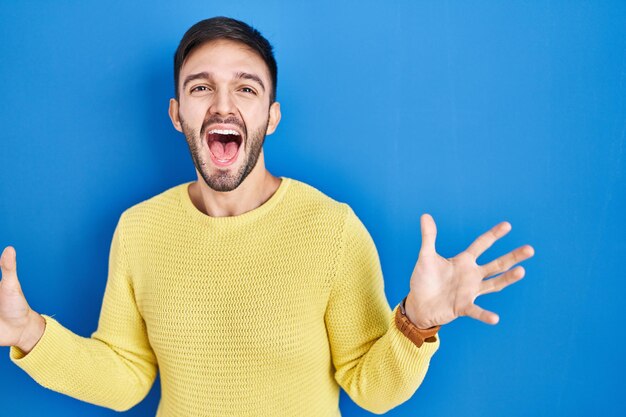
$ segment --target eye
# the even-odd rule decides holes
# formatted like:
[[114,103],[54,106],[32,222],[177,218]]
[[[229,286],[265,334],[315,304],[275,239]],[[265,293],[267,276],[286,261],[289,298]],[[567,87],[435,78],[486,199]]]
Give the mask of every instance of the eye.
[[209,88],[205,85],[197,85],[199,86],[195,86],[190,89],[190,93],[199,92],[204,92],[209,90]]
[[256,96],[256,91],[253,89],[249,87],[242,87],[240,90],[245,93],[251,94],[255,94]]

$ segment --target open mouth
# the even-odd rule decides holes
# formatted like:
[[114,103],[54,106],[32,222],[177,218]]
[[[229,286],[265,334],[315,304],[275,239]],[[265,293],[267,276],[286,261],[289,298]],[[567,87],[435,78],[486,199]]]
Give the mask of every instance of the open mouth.
[[207,132],[207,142],[212,159],[215,164],[219,166],[227,166],[233,163],[237,158],[242,142],[242,137],[240,133],[232,129],[213,129]]

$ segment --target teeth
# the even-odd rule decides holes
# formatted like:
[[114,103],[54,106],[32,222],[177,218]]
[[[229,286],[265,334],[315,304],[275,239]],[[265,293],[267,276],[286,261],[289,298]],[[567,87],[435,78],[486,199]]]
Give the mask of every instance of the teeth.
[[212,134],[232,135],[236,135],[239,136],[239,134],[237,131],[228,129],[214,129],[212,130],[207,133]]

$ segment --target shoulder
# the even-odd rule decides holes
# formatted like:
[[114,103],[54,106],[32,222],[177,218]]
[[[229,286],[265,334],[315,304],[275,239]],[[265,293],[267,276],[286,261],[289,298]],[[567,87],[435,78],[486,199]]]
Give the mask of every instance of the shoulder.
[[349,204],[335,199],[329,196],[315,187],[306,183],[291,179],[289,196],[287,203],[290,207],[291,214],[296,216],[302,226],[306,227],[313,233],[318,232],[322,229],[329,230],[340,240],[344,241],[351,238],[371,240],[369,233],[361,220]]
[[329,219],[333,219],[343,224],[347,215],[354,212],[347,203],[334,199],[314,186],[298,180],[290,179],[288,204],[295,210],[301,211],[301,213],[310,216],[318,216]]
[[189,183],[187,182],[172,187],[152,197],[142,201],[130,207],[123,212],[120,219],[120,226],[126,228],[132,228],[135,226],[144,225],[153,221],[158,222],[162,222],[164,218],[172,217],[179,217],[182,209],[180,197],[181,193],[185,190]]

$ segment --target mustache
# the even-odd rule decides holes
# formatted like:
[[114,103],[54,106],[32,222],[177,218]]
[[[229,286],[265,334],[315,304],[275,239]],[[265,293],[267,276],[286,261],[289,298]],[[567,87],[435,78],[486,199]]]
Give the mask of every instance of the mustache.
[[225,118],[223,118],[216,116],[212,116],[206,119],[205,119],[202,125],[201,130],[201,136],[204,136],[206,129],[210,126],[214,124],[229,124],[234,125],[240,128],[246,138],[247,136],[247,130],[245,124],[237,118],[233,116]]

